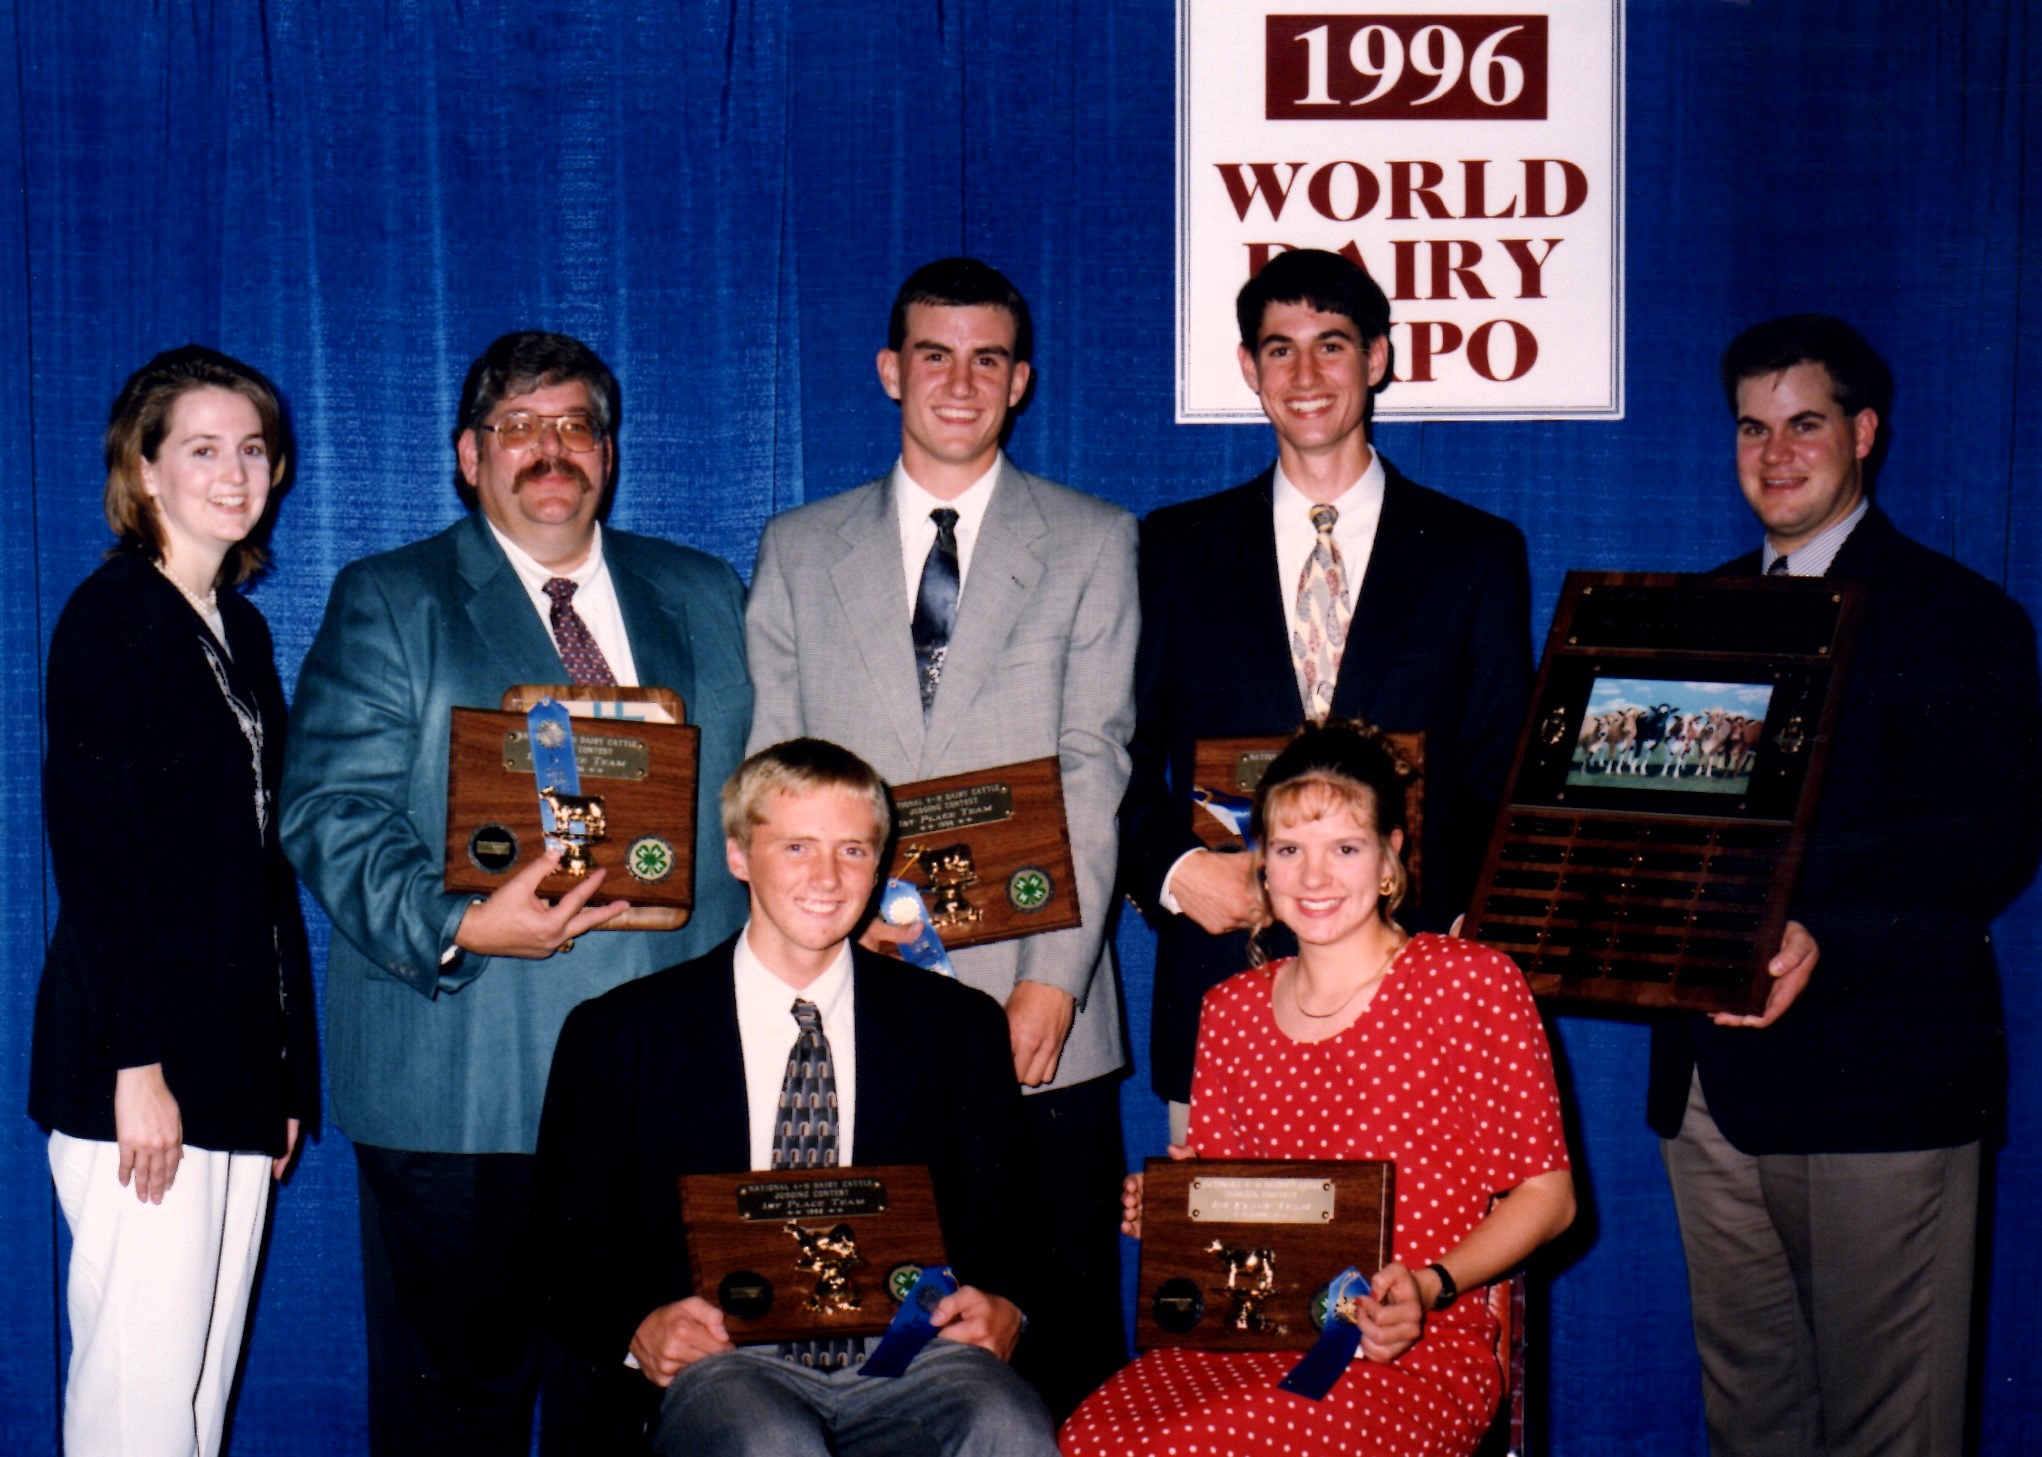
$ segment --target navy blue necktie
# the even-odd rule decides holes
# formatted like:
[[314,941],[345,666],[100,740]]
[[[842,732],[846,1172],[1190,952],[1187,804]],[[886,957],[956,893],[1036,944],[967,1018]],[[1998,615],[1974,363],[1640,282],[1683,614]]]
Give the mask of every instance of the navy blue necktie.
[[925,716],[933,706],[951,633],[954,627],[961,582],[955,529],[960,513],[946,506],[930,512],[938,531],[924,564],[912,622],[912,630],[922,706]]

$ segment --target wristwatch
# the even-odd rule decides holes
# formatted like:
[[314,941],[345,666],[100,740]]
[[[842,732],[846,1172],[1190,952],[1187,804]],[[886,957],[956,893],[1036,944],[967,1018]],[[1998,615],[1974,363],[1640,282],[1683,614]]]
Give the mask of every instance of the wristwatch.
[[1430,1308],[1434,1311],[1443,1311],[1452,1306],[1459,1297],[1460,1292],[1454,1278],[1443,1264],[1435,1262],[1426,1267],[1432,1272],[1436,1273],[1440,1283],[1439,1290]]

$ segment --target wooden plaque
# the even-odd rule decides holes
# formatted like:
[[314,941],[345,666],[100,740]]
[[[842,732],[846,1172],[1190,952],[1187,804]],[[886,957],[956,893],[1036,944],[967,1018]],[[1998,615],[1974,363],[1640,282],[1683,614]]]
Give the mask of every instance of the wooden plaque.
[[[1192,830],[1209,849],[1245,850],[1242,839],[1199,803],[1200,790],[1251,799],[1270,763],[1290,741],[1289,735],[1200,739],[1194,745]],[[1420,897],[1425,793],[1425,734],[1421,731],[1384,734],[1413,771],[1406,788],[1404,861],[1408,883],[1404,904],[1415,907]]]
[[1863,599],[1861,587],[1822,579],[1685,577],[1672,575],[1571,572],[1564,584],[1505,803],[1463,930],[1514,959],[1539,998],[1588,1010],[1676,1010],[1757,1014],[1772,984],[1765,967],[1780,946],[1807,826],[1813,815]]
[[[583,795],[603,800],[606,836],[590,845],[591,860],[609,872],[591,904],[627,899],[633,908],[602,929],[669,930],[685,924],[691,912],[700,729],[685,723],[680,698],[666,689],[520,685],[504,694],[505,710],[453,709],[450,735],[444,884],[449,891],[488,894],[543,852],[544,843],[524,710],[544,696],[558,696],[574,716],[576,759]],[[541,881],[540,894],[556,898],[575,887],[576,879],[558,872]]]
[[1394,1222],[1394,1165],[1385,1162],[1337,1160],[1149,1160],[1146,1166],[1136,1334],[1137,1347],[1190,1346],[1221,1351],[1310,1348],[1320,1332],[1312,1317],[1315,1295],[1350,1264],[1369,1277],[1389,1263]]
[[1059,761],[1051,757],[891,787],[896,823],[889,873],[918,886],[947,951],[1080,925],[1083,919],[1074,871]]
[[694,1295],[720,1306],[733,1342],[740,1345],[783,1340],[882,1334],[922,1266],[947,1264],[929,1173],[922,1166],[871,1166],[681,1176],[679,1188]]

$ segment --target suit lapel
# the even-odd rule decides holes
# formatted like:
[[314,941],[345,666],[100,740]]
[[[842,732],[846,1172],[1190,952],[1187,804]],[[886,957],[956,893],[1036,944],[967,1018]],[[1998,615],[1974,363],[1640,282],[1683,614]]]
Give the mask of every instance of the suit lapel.
[[633,541],[619,533],[604,531],[603,544],[640,685],[667,688],[680,695],[691,721],[698,721],[690,700],[695,688],[685,594],[661,591],[653,579],[641,571]]
[[912,1079],[903,1077],[903,1069],[912,1066],[913,1050],[900,1047],[897,1029],[902,1020],[897,1014],[886,978],[870,975],[863,964],[865,954],[853,948],[854,1032],[857,1047],[855,1097],[856,1117],[853,1154],[860,1165],[904,1161],[898,1148],[901,1132],[927,1120],[926,1112],[919,1114],[906,1103]]
[[1004,464],[975,545],[924,746],[923,764],[939,760],[991,675],[1006,642],[1023,619],[1032,593],[1046,567],[1035,545],[1049,530],[1026,477],[1009,464]]
[[746,1075],[737,1018],[733,957],[735,937],[698,964],[704,972],[688,1015],[675,1020],[684,1024],[661,1030],[661,1035],[687,1039],[689,1056],[670,1062],[684,1073],[672,1107],[660,1116],[686,1117],[688,1108],[700,1112],[697,1171],[748,1170],[751,1157]]
[[[1233,560],[1215,568],[1212,584],[1221,607],[1220,630],[1238,632],[1242,639],[1236,652],[1216,656],[1216,663],[1229,663],[1235,680],[1230,690],[1236,697],[1259,702],[1288,702],[1292,723],[1303,716],[1290,645],[1289,611],[1296,584],[1280,582],[1275,541],[1272,468],[1240,492],[1240,513],[1232,519],[1216,520],[1212,547]],[[1226,601],[1225,583],[1239,581],[1243,595],[1232,603]]]
[[1359,591],[1349,637],[1336,680],[1333,713],[1339,716],[1366,714],[1387,668],[1402,646],[1416,607],[1423,599],[1424,577],[1438,548],[1427,528],[1423,510],[1409,482],[1386,464],[1385,495],[1366,575]]
[[908,761],[917,762],[921,756],[924,734],[911,628],[911,611],[903,595],[904,578],[897,514],[889,475],[876,483],[837,529],[845,551],[828,569],[850,636],[864,664],[872,691],[882,701]]
[[566,667],[523,585],[478,511],[461,523],[456,541],[457,565],[471,593],[464,607],[477,639],[495,659],[505,687],[527,682],[564,683],[569,679]]

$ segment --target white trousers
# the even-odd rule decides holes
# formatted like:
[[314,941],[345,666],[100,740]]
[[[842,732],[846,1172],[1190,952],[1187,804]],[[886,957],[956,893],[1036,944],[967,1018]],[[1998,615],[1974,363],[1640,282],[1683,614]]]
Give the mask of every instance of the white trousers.
[[66,1300],[73,1345],[63,1409],[66,1457],[217,1457],[257,1269],[271,1189],[271,1160],[264,1154],[227,1154],[187,1146],[162,1204],[146,1204],[118,1182],[118,1145],[55,1133],[49,1140],[49,1159],[58,1197],[73,1238]]

